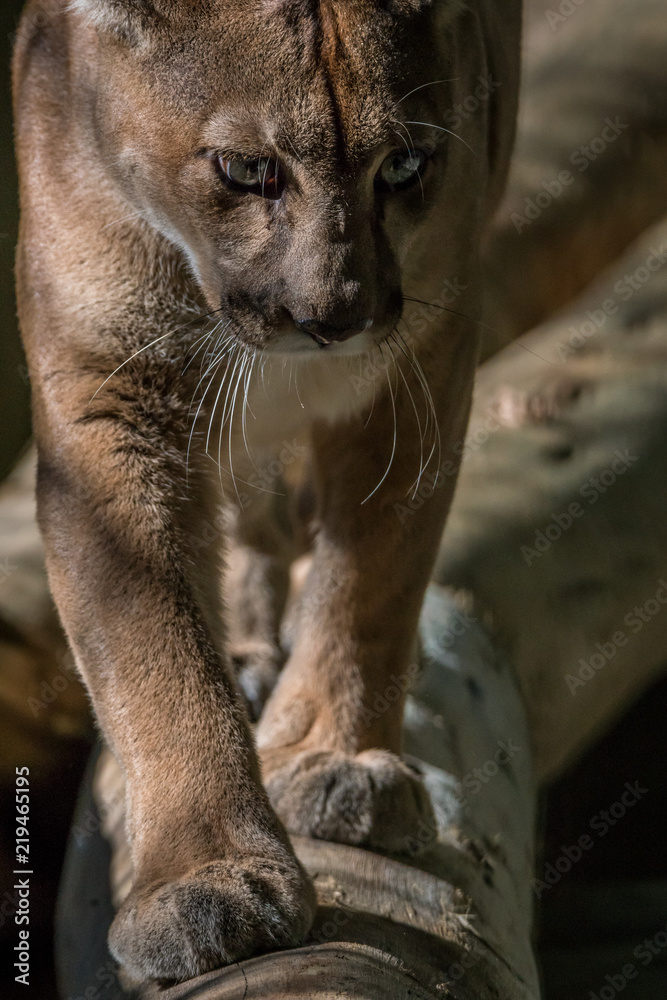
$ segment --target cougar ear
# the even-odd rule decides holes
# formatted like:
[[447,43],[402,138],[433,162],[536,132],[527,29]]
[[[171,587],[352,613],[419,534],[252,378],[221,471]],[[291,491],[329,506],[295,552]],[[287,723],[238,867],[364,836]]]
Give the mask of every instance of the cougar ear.
[[515,136],[520,80],[522,21],[522,0],[485,0],[477,11],[483,28],[487,58],[486,72],[491,83],[489,105],[489,134],[490,204],[494,210],[498,207],[505,188]]
[[142,36],[155,22],[158,16],[150,0],[71,0],[68,8],[79,13],[101,31],[112,33],[126,41],[133,43],[138,42]]

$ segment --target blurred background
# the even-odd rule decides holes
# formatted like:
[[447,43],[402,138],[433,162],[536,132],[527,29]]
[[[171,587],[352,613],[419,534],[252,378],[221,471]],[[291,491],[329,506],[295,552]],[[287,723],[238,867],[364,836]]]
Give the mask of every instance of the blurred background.
[[18,218],[16,191],[17,184],[13,153],[9,61],[18,18],[23,4],[14,0],[4,0],[0,10],[0,58],[2,69],[0,100],[0,252],[0,347],[1,354],[0,411],[0,477],[4,478],[27,441],[30,431],[29,402],[29,386],[26,367],[18,336],[15,315],[13,264]]
[[[667,215],[667,7],[664,0],[531,0],[527,12],[525,96],[517,161],[508,198],[489,249],[490,355],[510,339],[573,309],[581,317],[587,288],[648,229]],[[52,957],[53,917],[59,875],[77,790],[94,738],[94,728],[47,593],[30,504],[32,467],[29,463],[7,478],[30,441],[29,382],[17,330],[13,286],[13,259],[17,227],[17,201],[10,104],[9,63],[13,37],[22,2],[4,0],[0,9],[0,433],[0,710],[0,978],[0,995],[9,1000],[26,994],[13,980],[11,952],[14,942],[12,871],[14,767],[26,765],[31,769],[32,924],[32,995],[45,1000],[57,1000]],[[536,875],[537,934],[547,1000],[610,1000],[621,991],[630,1000],[667,998],[667,949],[656,935],[667,929],[667,852],[664,845],[667,814],[667,682],[664,678],[667,651],[656,637],[652,679],[629,700],[617,723],[544,791],[540,815],[541,849]],[[611,329],[606,350],[619,355],[614,337],[623,335],[623,364],[638,366],[639,360],[662,374],[667,392],[667,308],[664,281],[649,282],[623,319],[623,330]],[[573,166],[572,153],[597,137],[601,124],[619,114],[633,123],[627,136],[579,175]],[[527,227],[517,222],[546,181],[570,164],[577,181],[557,205],[546,207]],[[563,857],[619,799],[627,784],[646,790],[621,819],[599,820],[594,846],[568,867]],[[640,529],[664,557],[665,529],[661,522],[646,519]],[[641,977],[621,983],[619,970],[630,961],[642,966]],[[667,427],[663,419],[661,443],[655,454],[667,454]],[[469,582],[470,569],[453,569],[451,578]],[[568,331],[572,319],[556,319]],[[533,473],[527,465],[522,472],[527,482]],[[591,516],[605,517],[602,505]]]

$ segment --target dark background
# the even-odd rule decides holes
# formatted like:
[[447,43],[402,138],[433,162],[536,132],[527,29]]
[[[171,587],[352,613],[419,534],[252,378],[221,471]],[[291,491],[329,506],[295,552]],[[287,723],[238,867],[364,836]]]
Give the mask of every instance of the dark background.
[[25,362],[17,331],[14,285],[13,263],[18,221],[16,178],[13,149],[9,62],[17,21],[23,4],[17,0],[2,0],[0,7],[0,66],[1,72],[0,95],[0,430],[0,479],[4,478],[27,439],[30,431],[29,404],[29,387]]

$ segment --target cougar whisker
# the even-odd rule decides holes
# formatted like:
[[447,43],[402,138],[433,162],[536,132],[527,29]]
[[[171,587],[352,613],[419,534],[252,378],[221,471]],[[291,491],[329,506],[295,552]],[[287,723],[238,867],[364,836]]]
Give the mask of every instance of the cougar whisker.
[[[425,466],[424,459],[425,429],[422,429],[421,422],[414,397],[404,373],[400,365],[400,360],[396,358],[395,365],[402,379],[410,399],[417,423],[420,439],[420,461],[419,472],[413,494],[413,499],[416,494]],[[409,358],[395,337],[393,332],[391,336],[392,341],[405,355],[409,363]]]
[[[240,507],[242,504],[236,480],[233,469],[233,450],[232,445],[233,425],[238,392],[249,357],[248,353],[244,351],[244,356],[241,364],[232,399],[230,410],[230,417],[228,435],[228,445],[229,471],[237,498]],[[221,471],[221,463],[219,460],[219,468]]]
[[532,355],[548,364],[558,367],[556,363],[538,354],[534,351],[518,340],[510,337],[493,327],[464,313],[438,303],[430,303],[424,300],[408,296],[404,296],[405,301],[411,301],[432,308],[437,308],[451,313],[474,323],[484,329],[486,329],[505,340],[509,344],[513,344],[525,350]]
[[441,126],[431,123],[416,121],[409,121],[405,124],[414,124],[436,129],[447,133],[461,142],[476,156],[478,155],[476,152],[461,136],[454,132]]
[[234,339],[230,337],[230,343],[226,346],[226,350],[222,352],[217,361],[210,365],[206,372],[199,381],[192,398],[190,410],[194,401],[198,388],[212,369],[212,373],[207,386],[201,397],[192,425],[189,436],[186,457],[186,485],[188,481],[189,471],[189,456],[193,438],[195,433],[197,422],[207,394],[213,384],[219,368],[226,354],[232,354],[236,346]]
[[126,359],[104,379],[89,401],[91,403],[107,382],[117,374],[122,368],[139,355],[167,338],[174,335],[191,326],[197,322],[201,322],[221,311],[221,309],[216,309],[208,313],[194,318],[176,329],[169,330],[135,352]]
[[413,94],[421,90],[431,86],[453,82],[458,82],[458,78],[453,78],[449,79],[437,80],[422,84],[414,88],[406,94],[397,102],[396,107]]
[[[433,427],[433,444],[429,455],[426,461],[427,468],[437,446],[438,452],[438,456],[437,465],[440,466],[441,458],[441,442],[440,427],[437,418],[437,412],[429,385],[422,367],[412,348],[410,362],[414,372],[422,388],[427,408],[427,426],[432,419]],[[398,330],[397,335],[407,349],[407,344]]]
[[[372,492],[363,500],[361,505],[364,505],[381,487],[389,475],[395,457],[397,442],[397,420],[396,401],[389,374],[388,368],[385,368],[385,372],[392,406],[393,418],[393,435],[391,456],[386,471]],[[383,349],[385,341],[382,341],[379,346],[381,354],[384,358],[384,353]],[[393,355],[390,348],[390,355],[395,362]]]

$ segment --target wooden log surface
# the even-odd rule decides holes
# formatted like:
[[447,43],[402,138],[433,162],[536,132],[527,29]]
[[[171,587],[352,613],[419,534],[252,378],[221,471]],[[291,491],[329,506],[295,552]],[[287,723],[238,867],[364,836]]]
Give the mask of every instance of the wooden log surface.
[[[510,191],[488,248],[490,323],[501,335],[490,337],[487,353],[551,314],[596,278],[580,301],[489,363],[480,372],[460,484],[422,620],[422,675],[406,719],[406,748],[422,765],[437,807],[438,831],[425,831],[426,849],[419,857],[383,858],[335,845],[298,843],[298,850],[316,879],[321,906],[314,936],[304,949],[253,960],[163,993],[166,998],[295,997],[540,997],[530,939],[535,785],[560,773],[657,677],[667,661],[667,617],[658,598],[667,569],[667,538],[662,517],[667,479],[666,451],[667,270],[654,266],[667,239],[663,225],[639,235],[667,213],[665,134],[667,29],[663,0],[588,0],[555,32],[535,0],[518,150]],[[28,492],[31,472],[27,466],[0,497],[2,550],[14,568],[0,592],[0,616],[14,632],[3,648],[2,697],[7,713],[26,712],[27,697],[15,694],[17,669],[30,671],[38,692],[64,675],[57,629],[46,639],[53,622]],[[97,792],[107,830],[116,846],[112,879],[119,899],[130,875],[122,841],[122,798],[118,774],[109,758],[98,774]],[[88,722],[85,701],[74,681],[39,714],[48,732],[64,734]],[[571,170],[574,181],[520,232],[512,218],[563,169]],[[630,124],[583,172],[571,162],[572,153],[598,136],[607,116]],[[496,757],[499,739],[519,748],[502,766]],[[65,995],[83,996],[90,982],[70,979]],[[35,760],[49,760],[42,743],[34,747]]]
[[484,357],[488,357],[517,336],[528,331],[573,299],[607,266],[611,265],[646,228],[659,222],[667,212],[667,23],[664,0],[593,0],[565,5],[548,0],[531,0],[526,5],[526,37],[517,143],[506,197],[496,219],[487,250],[487,302]]
[[660,601],[667,576],[667,530],[664,519],[667,477],[667,222],[648,231],[618,264],[602,277],[570,311],[504,351],[480,370],[460,481],[439,557],[435,576],[439,582],[471,589],[483,610],[493,614],[506,641],[523,692],[533,740],[537,778],[553,778],[637,698],[667,664],[667,609]]
[[[245,995],[248,1000],[261,997],[342,997],[393,1000],[409,996],[458,1000],[539,1000],[539,982],[531,945],[534,796],[529,736],[523,706],[507,658],[496,650],[480,622],[458,634],[467,613],[446,591],[434,585],[426,598],[421,621],[421,673],[409,702],[405,730],[406,751],[424,775],[436,809],[437,829],[421,829],[405,846],[404,855],[390,858],[346,846],[295,839],[297,853],[313,877],[320,905],[314,931],[304,948],[244,962],[158,994],[167,1000],[195,997],[219,1000]],[[100,761],[96,787],[106,835],[113,846],[112,883],[117,906],[132,884],[129,854],[124,837],[122,778],[112,756],[106,752]],[[396,695],[390,684],[377,703],[381,712]],[[154,996],[149,987],[140,996]]]
[[17,758],[29,766],[35,779],[46,781],[57,766],[59,742],[82,739],[91,733],[88,703],[77,675],[49,592],[44,565],[43,547],[36,524],[34,495],[35,455],[30,451],[0,487],[0,783],[13,784]]

